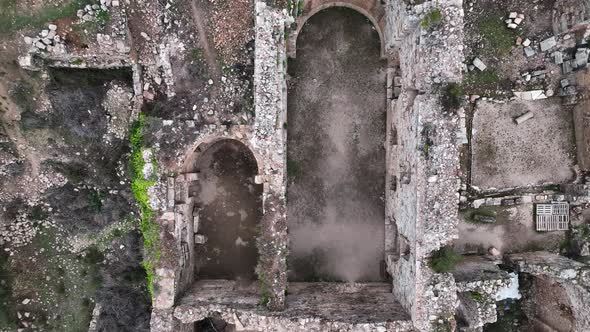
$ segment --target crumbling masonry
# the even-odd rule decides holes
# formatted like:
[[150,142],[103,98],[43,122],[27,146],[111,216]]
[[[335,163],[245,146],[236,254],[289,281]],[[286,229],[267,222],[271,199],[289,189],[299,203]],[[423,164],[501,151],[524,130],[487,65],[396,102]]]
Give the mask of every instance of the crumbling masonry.
[[[446,84],[461,81],[462,48],[462,13],[462,1],[433,1],[414,6],[401,1],[350,1],[338,2],[322,1],[307,1],[290,29],[291,18],[260,1],[256,5],[255,96],[256,117],[253,125],[224,128],[212,126],[200,131],[186,153],[187,160],[178,160],[177,169],[185,171],[203,145],[219,139],[236,139],[249,147],[256,157],[259,167],[258,183],[264,184],[264,214],[258,246],[260,256],[257,272],[264,291],[271,291],[267,311],[257,306],[260,295],[256,289],[237,290],[232,282],[218,281],[198,281],[192,286],[194,266],[195,225],[191,199],[185,192],[191,181],[198,181],[198,174],[180,172],[178,176],[166,180],[168,199],[160,220],[176,240],[179,257],[176,266],[159,268],[152,323],[153,331],[169,331],[181,328],[191,330],[191,323],[218,312],[224,320],[237,326],[268,331],[298,331],[333,330],[343,331],[380,330],[431,330],[434,325],[454,326],[454,315],[457,302],[457,287],[451,274],[436,274],[424,263],[431,254],[457,237],[458,146],[456,136],[458,120],[456,110],[444,108],[440,101],[440,91]],[[286,130],[282,128],[286,114],[285,60],[287,53],[295,57],[297,34],[307,19],[318,11],[333,6],[345,6],[356,10],[367,16],[380,34],[382,46],[381,54],[389,59],[387,87],[388,96],[386,149],[387,157],[386,250],[387,269],[393,280],[393,303],[398,302],[381,321],[352,320],[345,317],[340,321],[329,313],[329,288],[335,293],[353,291],[327,285],[317,285],[315,292],[324,293],[328,299],[317,306],[318,312],[307,312],[295,298],[306,293],[308,286],[291,284],[285,307],[286,272],[285,153]],[[441,12],[443,19],[436,27],[426,27],[420,24],[423,16],[435,10]],[[207,297],[214,290],[216,295],[212,301],[207,301]],[[425,144],[431,144],[426,154],[423,148]],[[285,28],[290,34],[285,41]],[[384,309],[375,307],[374,312]]]

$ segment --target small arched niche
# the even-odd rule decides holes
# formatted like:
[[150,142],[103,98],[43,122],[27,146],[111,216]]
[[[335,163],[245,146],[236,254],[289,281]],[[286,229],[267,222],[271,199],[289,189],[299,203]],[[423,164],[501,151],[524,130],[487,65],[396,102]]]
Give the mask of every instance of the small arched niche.
[[254,280],[258,254],[255,241],[262,212],[262,185],[255,183],[255,177],[258,173],[258,165],[254,154],[244,143],[233,139],[221,139],[199,145],[190,157],[185,169],[188,173],[197,173],[196,180],[189,184],[189,195],[193,197],[194,205],[193,212],[195,231],[195,257],[196,279]]

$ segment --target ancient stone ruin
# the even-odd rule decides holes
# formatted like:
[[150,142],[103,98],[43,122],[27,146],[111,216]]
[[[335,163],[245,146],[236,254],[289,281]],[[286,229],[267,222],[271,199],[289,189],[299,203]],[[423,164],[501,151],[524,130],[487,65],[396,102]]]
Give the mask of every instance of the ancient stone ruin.
[[[17,59],[20,67],[52,81],[44,87],[39,113],[64,112],[52,125],[60,122],[107,146],[130,138],[115,152],[130,160],[130,168],[117,161],[103,167],[121,179],[118,186],[109,184],[108,195],[135,198],[136,206],[124,211],[139,221],[135,226],[143,255],[135,257],[148,284],[143,283],[152,331],[484,331],[516,327],[526,317],[526,327],[545,331],[590,331],[590,133],[588,127],[588,45],[590,44],[589,1],[555,1],[539,4],[545,11],[534,21],[514,4],[493,5],[488,0],[256,0],[123,3],[105,0],[75,12],[81,28],[88,30],[108,14],[106,33],[98,33],[92,42],[63,35],[61,25],[51,24],[37,36],[23,39],[28,49]],[[103,317],[118,307],[109,304],[109,295],[87,304],[91,313],[89,332],[113,329]],[[70,169],[56,171],[54,182],[63,184],[77,181],[56,174],[80,175]],[[57,101],[76,99],[82,112],[61,109]],[[84,155],[109,160],[107,152],[89,153],[84,145]],[[76,242],[85,257],[90,236]],[[33,127],[39,119],[23,111],[23,118]],[[99,211],[106,200],[92,196]],[[30,323],[18,312],[21,327]]]

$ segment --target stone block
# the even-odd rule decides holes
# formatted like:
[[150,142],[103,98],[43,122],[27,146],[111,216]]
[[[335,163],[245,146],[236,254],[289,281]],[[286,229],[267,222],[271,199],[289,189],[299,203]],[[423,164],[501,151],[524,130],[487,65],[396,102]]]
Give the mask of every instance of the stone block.
[[194,240],[195,244],[201,244],[201,245],[206,243],[207,241],[207,237],[205,235],[199,234],[195,234],[194,236]]
[[168,177],[167,182],[167,207],[169,208],[173,208],[175,203],[175,181],[173,177]]
[[541,41],[540,46],[542,52],[548,51],[549,50],[557,45],[557,42],[555,37],[554,36]]

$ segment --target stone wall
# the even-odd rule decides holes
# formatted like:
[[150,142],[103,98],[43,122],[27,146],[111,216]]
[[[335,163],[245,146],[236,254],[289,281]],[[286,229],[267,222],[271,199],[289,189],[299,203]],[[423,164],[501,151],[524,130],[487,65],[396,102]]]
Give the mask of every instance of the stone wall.
[[[433,252],[448,244],[458,236],[457,224],[459,155],[456,134],[458,127],[458,117],[455,110],[445,109],[439,100],[446,84],[461,81],[463,64],[462,45],[463,10],[461,1],[434,1],[412,6],[400,1],[389,1],[387,8],[387,23],[384,35],[390,52],[398,54],[401,74],[401,95],[392,106],[389,127],[396,127],[396,141],[390,148],[387,170],[396,173],[396,191],[388,198],[387,215],[396,225],[399,249],[388,256],[388,269],[393,278],[394,293],[398,299],[410,312],[416,328],[425,332],[440,324],[454,325],[454,315],[457,298],[455,283],[452,274],[435,274],[427,267],[427,260]],[[442,18],[441,22],[432,26],[424,26],[420,24],[424,16],[432,11],[440,11]]]
[[555,35],[566,33],[579,27],[584,24],[588,23],[588,19],[590,18],[590,2],[586,0],[557,0],[554,4],[552,19],[553,31]]
[[590,311],[587,306],[590,301],[590,266],[586,264],[580,263],[559,255],[547,252],[531,252],[529,253],[517,254],[509,255],[506,260],[514,268],[520,273],[525,273],[537,277],[542,277],[560,285],[565,290],[565,294],[568,299],[574,320],[573,331],[590,331]]

